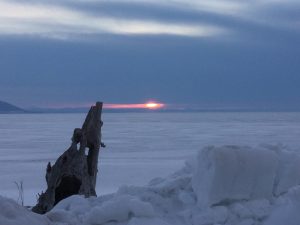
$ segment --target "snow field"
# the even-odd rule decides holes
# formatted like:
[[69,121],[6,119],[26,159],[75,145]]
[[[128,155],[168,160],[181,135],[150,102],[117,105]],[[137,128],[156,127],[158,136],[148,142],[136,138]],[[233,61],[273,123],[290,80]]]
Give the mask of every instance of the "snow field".
[[24,224],[41,225],[45,224],[56,225],[179,225],[300,225],[300,171],[299,166],[300,154],[286,150],[281,146],[262,146],[253,148],[244,146],[229,146],[215,147],[211,146],[203,149],[180,170],[165,178],[156,178],[150,181],[148,185],[143,187],[127,186],[120,187],[117,193],[86,199],[81,196],[72,196],[60,202],[49,212],[43,216],[37,215],[18,205],[10,199],[0,197],[0,225],[18,225]]

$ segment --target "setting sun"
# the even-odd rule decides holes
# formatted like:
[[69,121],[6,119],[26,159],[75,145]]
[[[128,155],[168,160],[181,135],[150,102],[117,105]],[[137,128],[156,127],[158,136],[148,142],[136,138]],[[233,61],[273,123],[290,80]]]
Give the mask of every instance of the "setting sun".
[[156,109],[161,108],[165,105],[164,104],[152,102],[148,102],[150,103],[146,103],[145,106],[146,108],[151,109]]
[[153,102],[147,102],[149,103],[137,104],[104,104],[104,108],[113,109],[149,109],[153,110],[160,109],[166,106],[164,105],[166,104]]

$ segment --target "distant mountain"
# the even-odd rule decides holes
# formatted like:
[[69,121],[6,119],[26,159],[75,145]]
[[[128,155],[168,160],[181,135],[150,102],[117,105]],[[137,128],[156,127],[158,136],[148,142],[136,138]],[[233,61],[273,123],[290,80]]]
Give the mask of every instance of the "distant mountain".
[[26,111],[18,107],[6,102],[0,101],[0,113],[23,113]]

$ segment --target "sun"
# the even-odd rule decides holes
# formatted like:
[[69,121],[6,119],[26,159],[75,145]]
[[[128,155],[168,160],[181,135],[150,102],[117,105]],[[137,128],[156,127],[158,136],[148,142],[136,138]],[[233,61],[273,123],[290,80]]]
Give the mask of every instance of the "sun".
[[158,109],[163,107],[164,105],[164,104],[152,102],[149,102],[145,104],[145,107],[149,109]]
[[153,101],[148,101],[150,102],[143,103],[125,104],[104,104],[104,108],[111,109],[145,109],[154,110],[164,108],[166,105],[162,103],[158,103]]
[[146,103],[146,107],[149,108],[154,108],[158,107],[158,104],[156,103]]

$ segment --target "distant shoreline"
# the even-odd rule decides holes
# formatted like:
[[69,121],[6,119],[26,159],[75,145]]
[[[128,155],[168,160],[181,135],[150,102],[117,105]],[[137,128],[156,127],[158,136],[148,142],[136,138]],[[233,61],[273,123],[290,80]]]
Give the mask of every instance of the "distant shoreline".
[[[110,110],[103,110],[104,113],[120,114],[123,113],[139,113],[143,114],[143,113],[147,114],[166,113],[295,113],[300,112],[300,109],[289,109],[285,110],[281,109],[267,110],[257,110],[259,109],[247,110],[238,109],[234,110],[147,110],[143,111],[135,110],[118,110],[114,111]],[[87,109],[85,110],[74,111],[70,110],[53,110],[35,111],[25,110],[22,112],[1,112],[0,110],[0,115],[4,115],[31,114],[80,114],[85,113],[89,110]]]
[[[188,106],[184,107],[178,108],[171,107],[167,107],[159,109],[149,109],[141,108],[123,109],[117,108],[119,109],[104,108],[103,111],[105,113],[217,113],[236,112],[240,113],[245,112],[300,112],[300,107],[294,106],[287,107],[279,106],[254,106],[250,107],[220,106],[207,106],[209,107],[201,106]],[[12,104],[0,100],[0,114],[47,114],[76,113],[88,113],[89,107],[77,107],[61,108],[41,108],[37,107],[27,108],[21,108]]]

